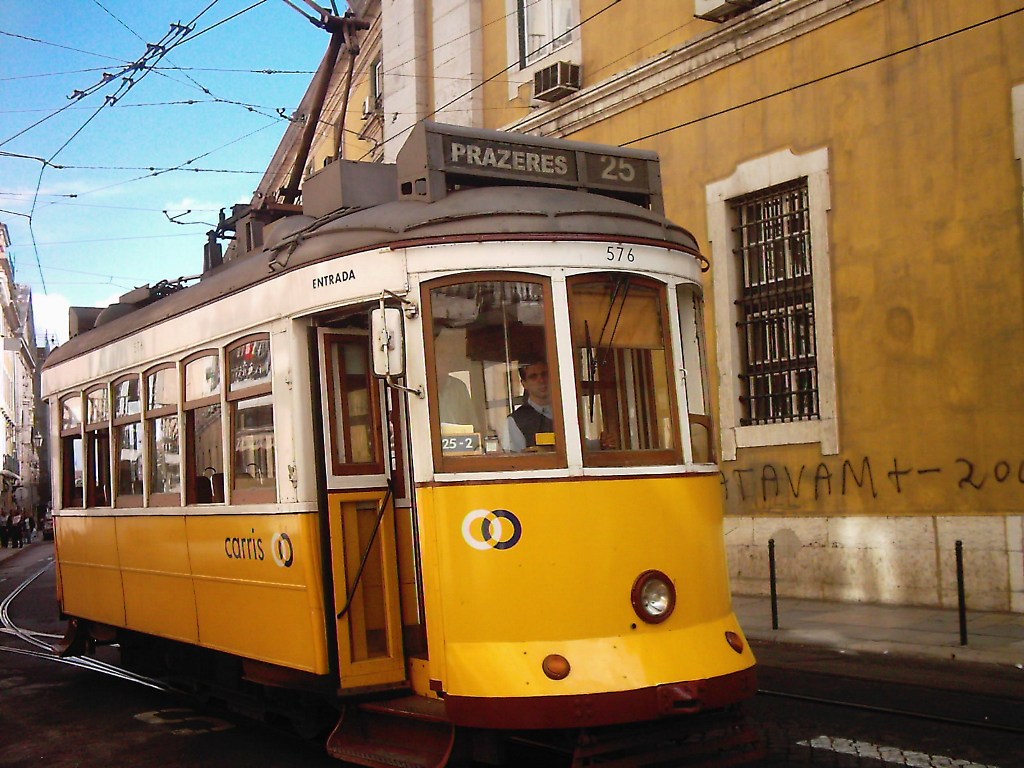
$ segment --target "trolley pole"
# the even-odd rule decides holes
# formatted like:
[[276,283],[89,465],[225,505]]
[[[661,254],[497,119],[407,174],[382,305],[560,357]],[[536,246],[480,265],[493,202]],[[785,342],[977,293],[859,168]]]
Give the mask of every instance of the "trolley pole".
[[963,550],[963,544],[961,540],[956,540],[955,545],[956,567],[958,598],[959,627],[960,637],[960,645],[965,647],[968,643],[967,630],[964,569]]

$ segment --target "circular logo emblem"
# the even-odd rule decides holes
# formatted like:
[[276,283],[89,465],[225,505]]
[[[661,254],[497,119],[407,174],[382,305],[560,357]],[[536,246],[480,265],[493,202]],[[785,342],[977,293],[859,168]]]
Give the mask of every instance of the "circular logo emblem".
[[274,535],[271,542],[271,553],[276,564],[280,567],[290,567],[294,559],[294,549],[290,538],[287,533],[280,532]]
[[479,509],[471,512],[463,519],[462,533],[467,544],[475,549],[482,550],[492,549],[505,550],[514,547],[519,541],[522,535],[522,525],[518,518],[510,511],[501,509],[489,510]]

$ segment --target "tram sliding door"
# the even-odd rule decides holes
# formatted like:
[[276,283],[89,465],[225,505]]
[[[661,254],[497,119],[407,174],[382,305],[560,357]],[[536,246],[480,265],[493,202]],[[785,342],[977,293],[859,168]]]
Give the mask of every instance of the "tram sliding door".
[[325,440],[330,554],[333,577],[340,674],[342,689],[398,683],[406,679],[402,634],[401,585],[396,527],[396,494],[389,482],[397,455],[404,452],[402,434],[391,436],[395,419],[381,413],[382,387],[372,374],[366,330],[355,328],[319,329],[318,347]]

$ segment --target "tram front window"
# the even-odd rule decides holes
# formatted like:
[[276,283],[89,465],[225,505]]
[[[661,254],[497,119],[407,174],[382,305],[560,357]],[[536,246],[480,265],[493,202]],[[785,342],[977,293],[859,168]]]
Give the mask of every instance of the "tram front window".
[[494,461],[478,461],[473,468],[517,468],[523,466],[546,466],[564,462],[564,444],[557,404],[557,373],[550,340],[552,326],[548,283],[518,278],[444,284],[428,291],[429,313],[428,361],[432,361],[430,399],[435,438],[435,453],[443,463],[475,457]]
[[652,281],[626,274],[582,275],[569,281],[570,316],[585,464],[612,465],[643,463],[674,463],[680,460],[678,428],[671,372],[671,359],[664,287]]

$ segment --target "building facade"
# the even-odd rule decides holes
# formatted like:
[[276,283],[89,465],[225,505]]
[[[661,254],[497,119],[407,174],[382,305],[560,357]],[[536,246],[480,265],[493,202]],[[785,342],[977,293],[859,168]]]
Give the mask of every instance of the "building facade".
[[[411,126],[424,119],[654,150],[660,153],[667,214],[695,234],[713,263],[705,284],[706,323],[713,353],[714,418],[734,591],[749,594],[767,593],[769,540],[775,550],[781,595],[922,605],[956,605],[955,542],[962,542],[970,608],[1024,611],[1024,202],[1024,2],[1015,0],[437,0],[371,0],[349,3],[370,26],[338,63],[305,167],[308,176],[335,158],[391,162]],[[293,164],[302,120],[290,128],[261,185],[261,196],[273,198]],[[348,56],[355,60],[346,99]]]
[[2,379],[0,386],[0,439],[3,449],[3,465],[0,471],[0,507],[6,512],[16,508],[38,519],[39,506],[49,499],[48,474],[40,460],[44,431],[35,419],[40,412],[36,346],[30,289],[14,282],[14,266],[9,252],[10,242],[7,227],[0,222],[0,336],[4,340],[0,368]]

